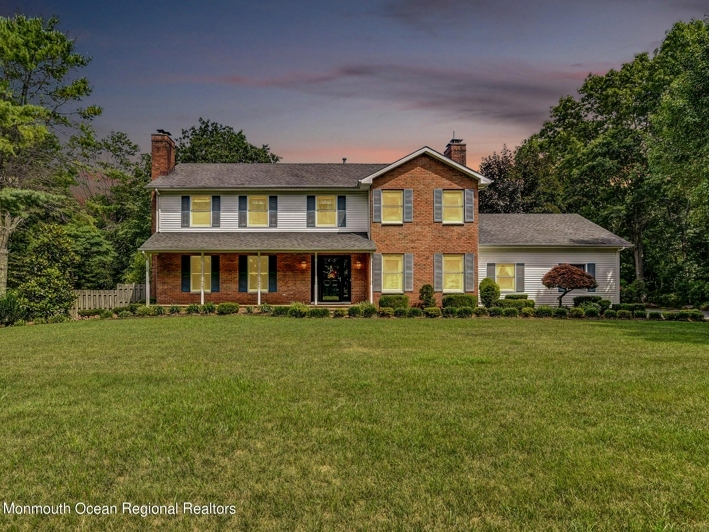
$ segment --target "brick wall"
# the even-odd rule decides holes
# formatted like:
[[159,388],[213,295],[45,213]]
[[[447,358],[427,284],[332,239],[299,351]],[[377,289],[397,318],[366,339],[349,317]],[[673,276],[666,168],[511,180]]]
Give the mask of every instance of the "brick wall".
[[[414,222],[401,225],[385,225],[378,223],[371,223],[371,238],[377,246],[377,253],[414,253],[414,291],[406,293],[414,305],[418,300],[418,292],[423,284],[434,284],[434,272],[433,257],[434,253],[475,253],[475,271],[477,271],[478,255],[478,188],[477,181],[444,164],[426,155],[422,155],[374,180],[372,188],[387,189],[413,189],[414,199],[413,206]],[[475,222],[461,225],[447,225],[433,222],[433,190],[438,189],[475,189]],[[436,297],[440,305],[443,294],[437,292]],[[374,293],[375,304],[382,293]]]
[[[262,293],[261,302],[271,304],[289,304],[296,301],[310,303],[311,299],[311,254],[279,254],[277,261],[278,270],[277,277],[277,293]],[[181,254],[161,254],[155,257],[154,266],[155,293],[157,298],[157,303],[162,305],[200,303],[200,293],[181,292]],[[215,303],[226,302],[236,302],[242,305],[257,305],[257,294],[239,292],[238,254],[222,254],[220,258],[220,292],[205,293],[205,300]],[[355,254],[351,255],[352,265],[351,293],[353,303],[368,299],[369,254]],[[362,265],[359,270],[355,266],[358,259]],[[301,265],[305,260],[305,268]]]

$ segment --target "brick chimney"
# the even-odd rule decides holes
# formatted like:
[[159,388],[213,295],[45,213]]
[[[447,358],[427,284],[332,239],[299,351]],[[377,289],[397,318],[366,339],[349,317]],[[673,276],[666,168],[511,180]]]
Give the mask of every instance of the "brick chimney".
[[152,167],[151,176],[153,180],[161,176],[167,175],[173,171],[175,167],[175,143],[168,133],[157,130],[160,132],[151,135],[152,147]]
[[463,139],[456,139],[454,138],[448,143],[444,152],[444,156],[464,166],[467,166],[466,161],[466,144],[463,143]]

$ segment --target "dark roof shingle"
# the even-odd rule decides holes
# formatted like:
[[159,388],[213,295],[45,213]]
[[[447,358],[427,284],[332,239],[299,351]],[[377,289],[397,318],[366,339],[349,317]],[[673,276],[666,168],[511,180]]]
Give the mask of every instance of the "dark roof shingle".
[[487,245],[548,246],[627,247],[632,247],[632,244],[596,224],[577,214],[479,214],[479,242],[480,246]]

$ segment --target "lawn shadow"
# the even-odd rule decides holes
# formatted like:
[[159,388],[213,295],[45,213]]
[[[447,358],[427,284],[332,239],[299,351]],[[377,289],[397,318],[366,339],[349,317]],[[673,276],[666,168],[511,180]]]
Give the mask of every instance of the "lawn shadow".
[[596,322],[600,328],[611,328],[615,331],[620,331],[626,335],[656,343],[663,342],[701,344],[709,346],[709,322],[655,322],[639,320],[606,320]]

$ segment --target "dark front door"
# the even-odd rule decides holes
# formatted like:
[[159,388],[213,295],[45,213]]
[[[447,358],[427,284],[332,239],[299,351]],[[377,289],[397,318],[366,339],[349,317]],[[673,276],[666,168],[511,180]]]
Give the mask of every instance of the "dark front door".
[[350,295],[351,285],[351,256],[318,256],[317,258],[317,268],[318,302],[326,303],[349,302],[351,297]]

